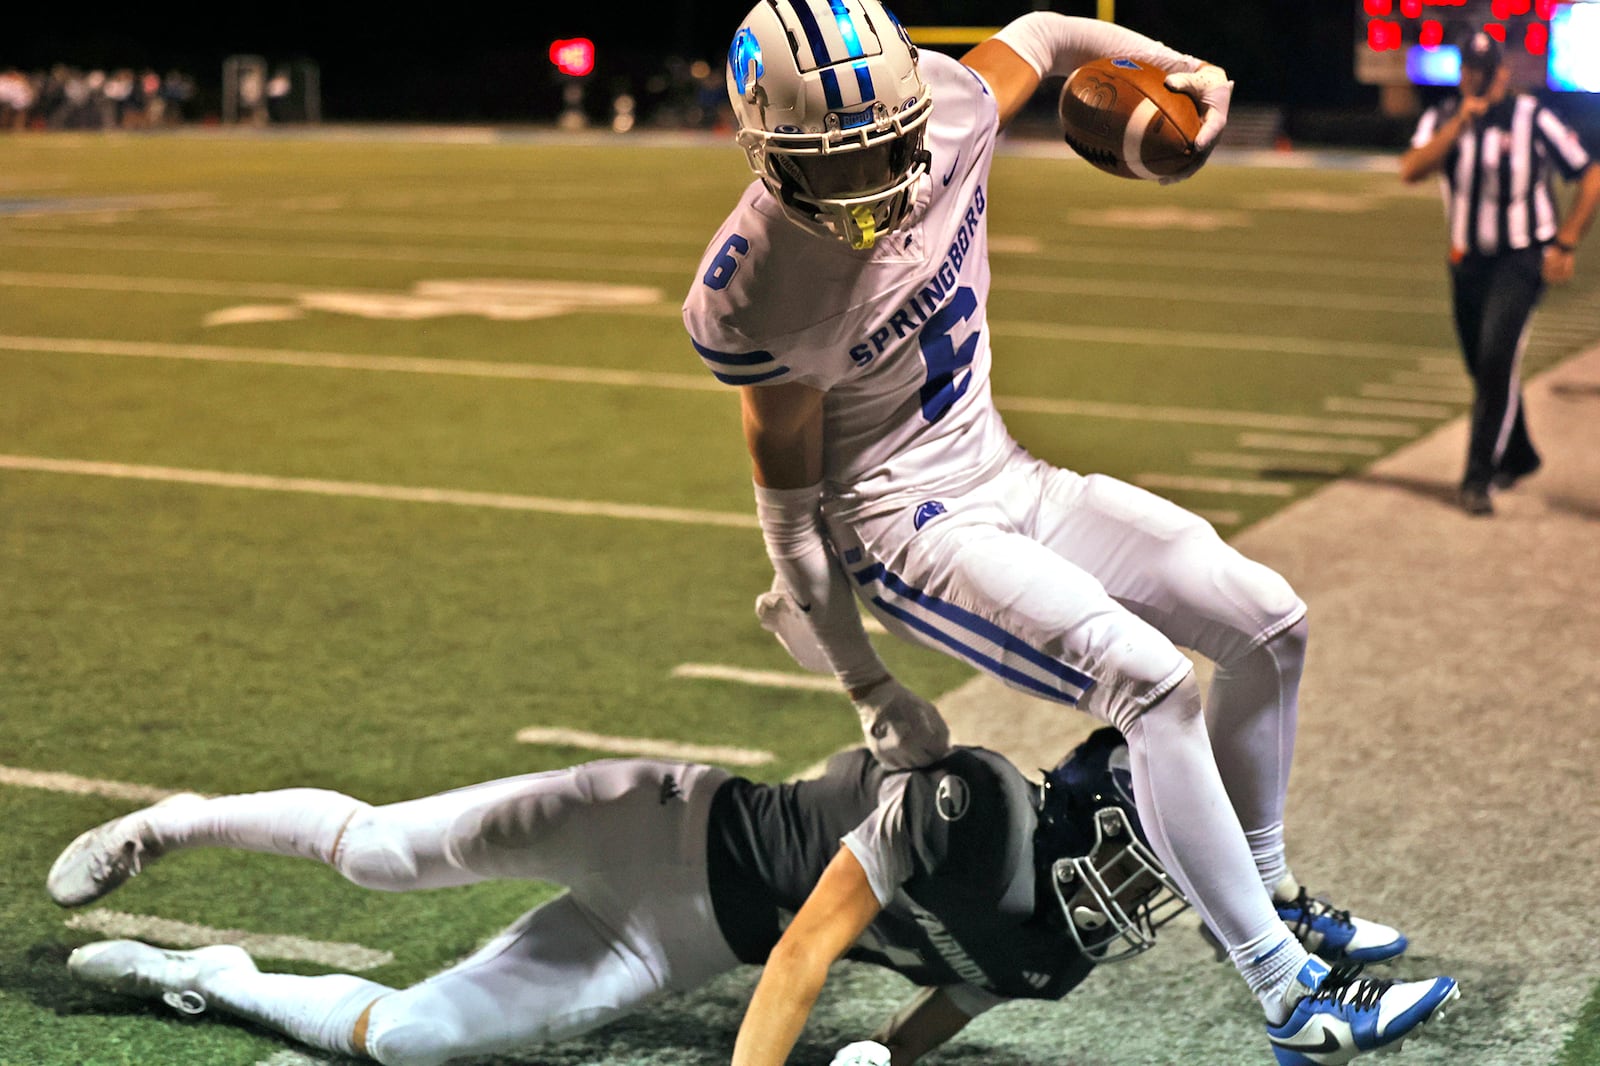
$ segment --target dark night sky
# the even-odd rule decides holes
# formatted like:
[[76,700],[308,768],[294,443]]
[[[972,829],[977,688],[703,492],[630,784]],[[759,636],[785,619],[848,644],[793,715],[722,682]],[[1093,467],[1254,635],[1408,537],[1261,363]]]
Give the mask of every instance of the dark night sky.
[[[38,70],[58,61],[86,67],[185,68],[204,86],[217,82],[223,58],[234,53],[260,54],[272,62],[308,57],[320,66],[324,114],[333,119],[516,120],[548,117],[558,92],[546,54],[551,39],[586,35],[597,42],[596,85],[610,87],[657,70],[668,52],[719,61],[732,30],[748,9],[750,0],[690,0],[644,5],[557,4],[535,0],[517,6],[462,5],[452,18],[447,6],[425,8],[426,16],[365,15],[366,5],[266,5],[217,8],[186,17],[126,4],[119,13],[63,17],[48,5],[30,5],[39,26],[11,25],[0,45],[0,64]],[[1310,106],[1368,102],[1351,78],[1354,6],[1344,0],[1312,0],[1298,5],[1277,0],[1235,0],[1227,4],[1199,5],[1190,0],[1117,0],[1118,22],[1226,66],[1238,81],[1237,100]],[[1030,0],[900,0],[890,6],[906,24],[999,24],[1034,7]],[[1056,0],[1052,7],[1069,14],[1093,15],[1093,0]],[[653,14],[629,16],[642,8]]]

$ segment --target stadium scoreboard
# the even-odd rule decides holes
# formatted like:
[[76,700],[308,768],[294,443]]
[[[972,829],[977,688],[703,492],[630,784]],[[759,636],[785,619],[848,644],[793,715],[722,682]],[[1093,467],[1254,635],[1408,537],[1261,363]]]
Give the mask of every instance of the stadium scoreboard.
[[1357,80],[1373,85],[1449,85],[1459,81],[1460,44],[1475,31],[1484,30],[1503,44],[1507,65],[1519,84],[1542,83],[1561,91],[1600,92],[1600,0],[1356,0],[1358,26],[1355,66]]

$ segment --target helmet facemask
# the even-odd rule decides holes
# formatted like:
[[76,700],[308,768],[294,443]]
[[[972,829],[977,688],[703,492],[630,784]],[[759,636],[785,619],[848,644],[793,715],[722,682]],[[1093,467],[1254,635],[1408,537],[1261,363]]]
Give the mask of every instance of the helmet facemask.
[[1155,940],[1156,930],[1186,909],[1189,903],[1145,840],[1132,795],[1128,751],[1119,731],[1105,726],[1095,731],[1053,770],[1044,772],[1039,798],[1038,824],[1034,838],[1035,864],[1039,877],[1049,881],[1049,902],[1064,921],[1066,931],[1081,953],[1095,963],[1123,961],[1147,950]]
[[1124,961],[1152,947],[1157,929],[1188,908],[1188,903],[1156,857],[1135,833],[1124,810],[1114,805],[1101,808],[1094,816],[1095,840],[1084,856],[1057,858],[1051,867],[1051,887],[1065,919],[1068,932],[1082,953],[1097,963]]
[[[792,221],[817,234],[843,239],[857,249],[871,248],[877,238],[899,227],[913,208],[917,183],[928,171],[931,158],[922,145],[931,101],[925,98],[914,111],[891,116],[883,103],[874,104],[872,123],[855,130],[832,129],[822,136],[745,131],[739,136],[752,170],[762,178]],[[838,127],[839,117],[831,113],[824,120],[829,127]]]

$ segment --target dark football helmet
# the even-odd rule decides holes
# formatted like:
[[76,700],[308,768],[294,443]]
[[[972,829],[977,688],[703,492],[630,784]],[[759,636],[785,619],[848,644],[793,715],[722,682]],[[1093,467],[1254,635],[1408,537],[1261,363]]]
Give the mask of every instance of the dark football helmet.
[[1189,907],[1181,892],[1147,844],[1133,800],[1127,748],[1120,732],[1107,726],[1094,732],[1053,769],[1044,772],[1035,839],[1035,863],[1039,876],[1048,881],[1068,931],[1078,948],[1096,963],[1123,961],[1148,949],[1155,940],[1156,930]]

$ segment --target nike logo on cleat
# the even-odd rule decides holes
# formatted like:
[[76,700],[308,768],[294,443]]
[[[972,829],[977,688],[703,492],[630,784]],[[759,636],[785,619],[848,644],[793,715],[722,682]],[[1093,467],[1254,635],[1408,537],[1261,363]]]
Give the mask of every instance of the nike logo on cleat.
[[1339,1050],[1342,1046],[1340,1040],[1333,1034],[1325,1031],[1322,1035],[1322,1041],[1317,1044],[1296,1043],[1269,1036],[1269,1040],[1274,1044],[1286,1049],[1304,1053],[1326,1053]]

